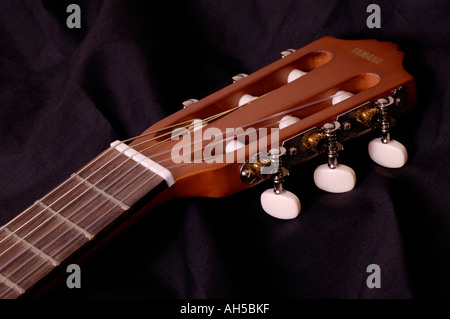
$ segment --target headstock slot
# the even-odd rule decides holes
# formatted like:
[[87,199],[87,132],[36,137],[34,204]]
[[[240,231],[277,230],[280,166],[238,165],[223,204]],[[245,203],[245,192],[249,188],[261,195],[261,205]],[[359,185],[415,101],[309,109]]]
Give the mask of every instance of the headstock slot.
[[[321,92],[306,100],[300,101],[298,105],[299,110],[291,112],[287,109],[280,111],[280,115],[265,121],[260,121],[254,128],[264,127],[268,127],[272,128],[277,127],[277,121],[280,121],[285,115],[289,115],[304,119],[318,112],[330,107],[333,107],[332,102],[330,97],[342,90],[350,92],[355,95],[375,86],[379,83],[380,79],[378,75],[370,73],[356,75],[336,85]],[[302,108],[302,104],[307,107]],[[297,108],[295,107],[291,109]]]

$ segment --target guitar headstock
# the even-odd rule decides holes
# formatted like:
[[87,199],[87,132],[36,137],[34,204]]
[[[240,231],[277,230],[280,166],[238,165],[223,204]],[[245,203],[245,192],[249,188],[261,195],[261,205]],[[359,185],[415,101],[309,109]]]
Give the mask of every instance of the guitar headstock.
[[[328,153],[328,165],[315,173],[317,187],[332,192],[350,191],[354,185],[354,172],[337,162],[337,153],[341,143],[377,128],[381,128],[382,138],[371,146],[371,156],[376,162],[389,167],[400,167],[406,162],[406,151],[389,139],[390,118],[408,110],[415,105],[415,90],[414,79],[402,67],[403,53],[397,50],[396,44],[374,40],[341,40],[326,36],[298,50],[283,51],[282,58],[248,76],[244,74],[236,76],[232,84],[198,101],[192,100],[186,103],[185,108],[153,125],[129,145],[169,170],[173,176],[176,183],[171,187],[177,196],[196,196],[217,197],[229,195],[272,177],[276,191],[266,195],[268,203],[287,194],[282,188],[283,177],[287,174],[287,169],[323,153]],[[271,211],[275,208],[264,208]]]

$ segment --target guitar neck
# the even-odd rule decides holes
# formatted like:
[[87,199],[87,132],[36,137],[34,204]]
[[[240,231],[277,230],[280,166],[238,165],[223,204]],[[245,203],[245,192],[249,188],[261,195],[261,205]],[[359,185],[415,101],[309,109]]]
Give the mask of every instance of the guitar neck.
[[167,177],[170,172],[123,144],[117,142],[48,194],[23,212],[7,224],[0,228],[0,298],[17,298],[25,293],[38,282],[104,231],[111,228],[116,222],[130,211],[139,207],[141,202],[150,200],[172,183]]

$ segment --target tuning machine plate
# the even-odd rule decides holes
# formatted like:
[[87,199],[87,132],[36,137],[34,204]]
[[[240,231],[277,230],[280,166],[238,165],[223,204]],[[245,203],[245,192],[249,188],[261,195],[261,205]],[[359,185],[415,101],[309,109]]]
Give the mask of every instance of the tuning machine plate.
[[[281,158],[286,154],[286,150],[284,147],[280,147],[280,149],[274,150],[267,152],[261,152],[254,155],[249,161],[245,162],[240,171],[240,177],[243,182],[247,184],[251,184],[263,181],[268,179],[279,171],[281,163]],[[283,171],[283,176],[287,176],[288,173],[287,170],[282,167],[281,168]]]

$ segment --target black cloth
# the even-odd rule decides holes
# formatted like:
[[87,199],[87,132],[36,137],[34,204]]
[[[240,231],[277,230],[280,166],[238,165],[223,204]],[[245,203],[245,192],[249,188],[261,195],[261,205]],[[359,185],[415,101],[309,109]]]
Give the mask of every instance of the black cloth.
[[[322,157],[292,170],[285,187],[298,195],[302,203],[302,216],[290,221],[276,220],[263,212],[259,202],[260,193],[271,185],[267,183],[222,199],[183,199],[164,205],[99,251],[82,264],[82,289],[68,289],[63,281],[47,297],[57,298],[397,298],[450,297],[450,173],[449,166],[450,85],[449,81],[450,5],[449,1],[376,1],[381,9],[381,28],[369,29],[366,24],[368,1],[237,1],[191,0],[178,3],[170,1],[87,1],[3,0],[0,6],[0,217],[1,226],[48,192],[106,148],[111,141],[136,136],[153,123],[180,109],[182,100],[201,98],[231,83],[231,77],[239,72],[251,73],[279,58],[281,50],[302,47],[324,35],[345,39],[377,39],[397,43],[405,53],[404,66],[417,80],[418,103],[415,110],[399,120],[393,130],[393,136],[409,149],[409,162],[403,169],[385,169],[369,161],[367,144],[376,134],[351,142],[340,156],[340,161],[354,168],[358,179],[355,190],[344,194],[329,194],[316,189],[312,179],[313,167],[324,162]],[[71,2],[81,6],[82,29],[68,29],[66,8]],[[367,288],[367,266],[378,264],[381,270],[381,288]]]

